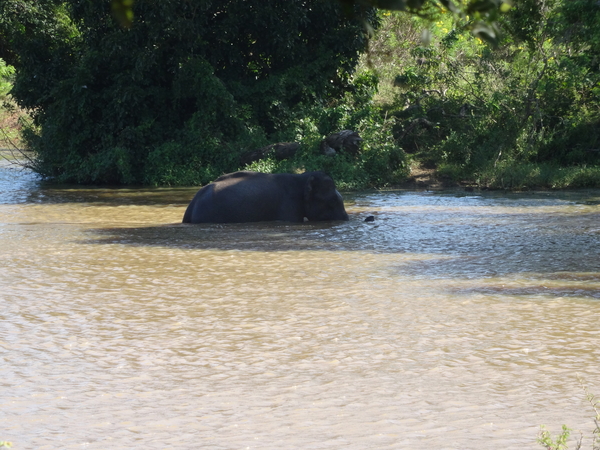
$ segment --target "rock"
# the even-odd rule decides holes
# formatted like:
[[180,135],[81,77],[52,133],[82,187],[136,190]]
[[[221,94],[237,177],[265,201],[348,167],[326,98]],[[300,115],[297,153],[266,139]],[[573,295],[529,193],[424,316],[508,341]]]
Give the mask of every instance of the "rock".
[[330,147],[323,141],[321,145],[321,151],[324,155],[329,156],[334,156],[336,155],[336,151],[334,149]]
[[301,145],[295,142],[291,142],[287,143],[278,143],[271,146],[274,151],[274,155],[277,160],[289,159],[295,156]]
[[357,156],[360,150],[360,144],[363,140],[358,133],[351,130],[344,130],[337,133],[331,134],[321,142],[320,150],[323,155],[334,156],[338,153],[344,153],[353,156]]

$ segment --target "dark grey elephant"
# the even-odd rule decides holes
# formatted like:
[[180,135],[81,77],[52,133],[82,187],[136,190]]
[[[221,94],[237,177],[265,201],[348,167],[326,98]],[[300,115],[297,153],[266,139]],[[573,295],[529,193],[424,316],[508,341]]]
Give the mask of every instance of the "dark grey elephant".
[[268,174],[246,171],[224,175],[199,190],[189,205],[183,217],[183,223],[225,223],[271,221],[303,222],[305,217],[311,221],[349,220],[341,196],[336,189],[333,179],[322,172],[308,172],[301,174]]

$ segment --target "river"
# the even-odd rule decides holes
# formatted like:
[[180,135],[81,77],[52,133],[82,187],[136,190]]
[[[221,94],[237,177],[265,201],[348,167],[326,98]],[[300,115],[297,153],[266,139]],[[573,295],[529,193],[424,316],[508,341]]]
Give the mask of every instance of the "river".
[[[535,439],[542,423],[555,435],[564,423],[590,437],[594,414],[579,379],[600,396],[600,191],[507,193],[446,191],[404,191],[345,193],[348,223],[185,225],[179,223],[196,189],[120,189],[44,186],[31,174],[1,164],[0,173],[0,440],[11,440],[15,449],[480,449],[542,449]],[[363,222],[367,215],[375,216],[374,223]]]

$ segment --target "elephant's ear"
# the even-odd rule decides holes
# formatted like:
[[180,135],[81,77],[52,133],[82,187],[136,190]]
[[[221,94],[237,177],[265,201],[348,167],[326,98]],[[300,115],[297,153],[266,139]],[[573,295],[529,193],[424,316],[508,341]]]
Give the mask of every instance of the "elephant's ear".
[[311,175],[308,179],[305,186],[304,191],[304,200],[305,202],[309,202],[313,194],[315,180],[315,176]]
[[335,191],[335,185],[332,179],[328,176],[320,173],[315,174],[310,176],[307,181],[304,192],[304,199],[306,202],[318,200],[322,198],[326,197],[331,193]]

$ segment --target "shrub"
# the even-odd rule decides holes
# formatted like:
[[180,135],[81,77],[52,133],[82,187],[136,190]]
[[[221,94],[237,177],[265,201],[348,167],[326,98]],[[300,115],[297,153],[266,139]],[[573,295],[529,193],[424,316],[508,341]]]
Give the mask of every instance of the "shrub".
[[[341,13],[339,4],[319,0],[276,2],[253,0],[192,3],[179,0],[137,0],[134,5],[135,20],[130,29],[121,29],[111,17],[109,3],[46,0],[22,7],[20,0],[8,0],[0,5],[0,35],[6,35],[19,63],[13,93],[20,105],[33,111],[35,123],[26,133],[29,147],[37,153],[36,169],[46,178],[62,182],[121,184],[125,183],[182,184],[204,180],[223,171],[236,170],[239,154],[251,146],[264,144],[283,133],[298,116],[299,105],[308,108],[341,98],[350,88],[350,77],[366,42],[361,23]],[[365,90],[356,83],[357,94]]]

